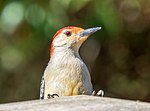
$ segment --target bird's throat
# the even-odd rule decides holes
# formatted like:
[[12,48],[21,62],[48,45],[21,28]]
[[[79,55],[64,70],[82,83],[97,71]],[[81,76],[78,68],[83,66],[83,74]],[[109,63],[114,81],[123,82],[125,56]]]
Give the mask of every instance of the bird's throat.
[[73,58],[77,58],[75,57],[80,58],[79,51],[68,47],[56,47],[52,49],[54,50],[49,52],[51,53],[50,56],[51,56],[50,59],[51,60],[58,60],[62,61],[63,60],[67,60]]

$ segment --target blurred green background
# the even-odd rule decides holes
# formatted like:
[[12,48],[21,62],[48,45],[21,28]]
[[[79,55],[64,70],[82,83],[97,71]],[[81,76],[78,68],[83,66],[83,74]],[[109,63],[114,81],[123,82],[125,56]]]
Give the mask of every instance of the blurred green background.
[[86,63],[90,70],[95,90],[102,89],[105,91],[105,96],[146,101],[150,101],[150,0],[0,0],[0,103],[35,99],[39,99],[39,94],[40,80],[44,70],[49,60],[49,46],[51,39],[57,30],[65,26],[72,25],[87,28],[97,26],[102,26],[102,30],[92,35],[80,50],[82,57]]

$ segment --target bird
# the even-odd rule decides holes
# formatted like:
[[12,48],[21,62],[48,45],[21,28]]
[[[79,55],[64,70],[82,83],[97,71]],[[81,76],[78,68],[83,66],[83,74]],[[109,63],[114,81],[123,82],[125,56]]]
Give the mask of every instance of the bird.
[[86,65],[80,56],[79,52],[80,48],[85,41],[87,40],[90,35],[96,32],[102,28],[100,27],[96,27],[84,29],[76,26],[67,26],[58,30],[52,39],[50,46],[50,59],[47,65],[41,80],[40,91],[40,99],[48,99],[56,97],[68,96],[81,95],[95,95],[95,90],[93,93],[93,86],[91,81],[91,77],[88,69]]

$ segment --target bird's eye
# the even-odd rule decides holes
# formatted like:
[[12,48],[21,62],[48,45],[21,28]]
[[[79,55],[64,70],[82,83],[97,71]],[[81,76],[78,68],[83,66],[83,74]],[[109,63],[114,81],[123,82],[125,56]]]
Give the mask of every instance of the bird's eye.
[[67,36],[71,36],[72,33],[70,31],[66,31],[65,34]]

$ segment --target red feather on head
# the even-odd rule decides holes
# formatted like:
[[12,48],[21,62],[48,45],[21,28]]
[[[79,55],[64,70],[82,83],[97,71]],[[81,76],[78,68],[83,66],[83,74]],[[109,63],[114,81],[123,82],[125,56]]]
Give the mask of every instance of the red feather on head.
[[53,47],[53,42],[54,40],[63,30],[68,29],[74,29],[71,31],[76,32],[80,29],[81,29],[81,28],[74,26],[66,26],[68,27],[64,27],[57,31],[51,41],[50,48],[50,57],[52,57],[53,51],[54,50]]

